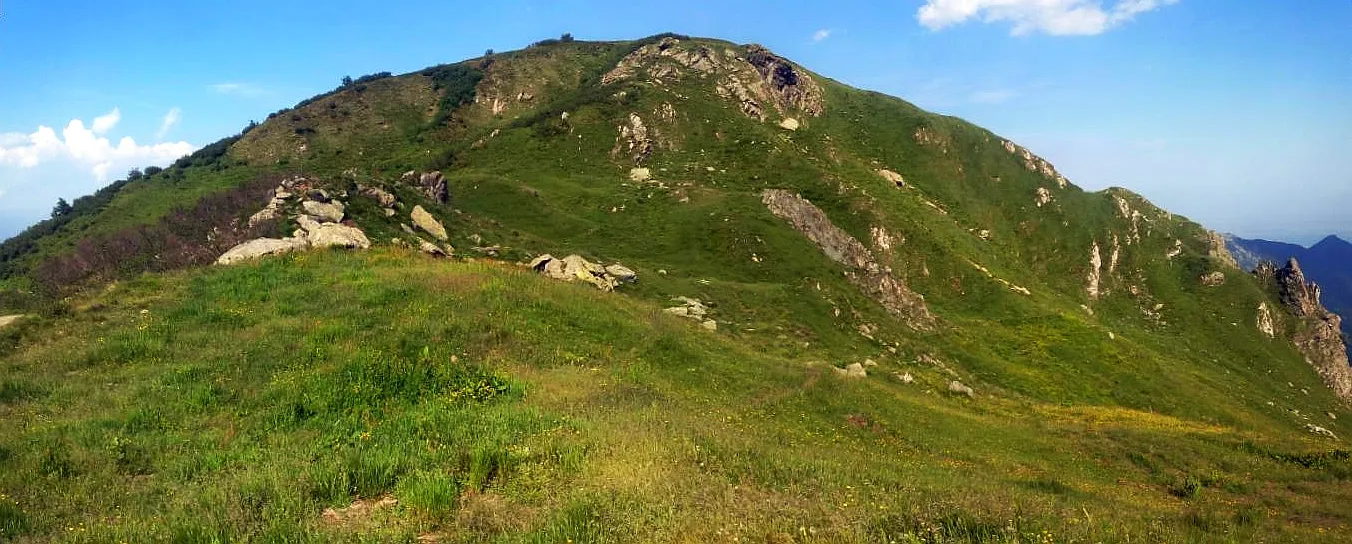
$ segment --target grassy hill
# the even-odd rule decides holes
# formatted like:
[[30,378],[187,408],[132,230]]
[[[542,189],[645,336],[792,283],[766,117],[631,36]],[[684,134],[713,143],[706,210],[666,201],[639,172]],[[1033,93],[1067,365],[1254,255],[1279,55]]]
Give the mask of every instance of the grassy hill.
[[[1348,437],[1350,414],[1289,340],[1305,323],[1279,315],[1276,339],[1259,333],[1259,306],[1281,307],[1268,287],[1231,265],[1209,232],[1124,190],[1083,192],[1029,151],[962,120],[930,114],[896,98],[848,88],[763,50],[712,40],[659,36],[634,43],[556,42],[399,76],[372,75],[286,110],[208,153],[112,191],[105,201],[4,246],[6,303],[32,316],[0,331],[0,537],[49,541],[723,541],[799,542],[1340,541],[1348,537],[1349,457],[1342,440],[1309,433],[1311,424]],[[244,229],[280,178],[310,175],[348,200],[348,218],[377,244],[370,252],[319,251],[231,267],[196,268],[245,238],[291,232],[291,222]],[[543,252],[626,264],[641,278],[611,294],[551,281],[515,265]],[[440,261],[400,247],[419,241],[399,227],[416,204],[443,221],[461,258]],[[676,296],[709,302],[717,332],[660,311]],[[403,179],[404,171],[444,173],[452,197],[444,205]],[[768,189],[797,195],[821,216],[788,218],[766,206]],[[391,218],[357,189],[383,186],[404,206]],[[880,293],[923,296],[923,311],[889,306]],[[843,378],[832,368],[868,363],[865,379]],[[949,391],[955,381],[975,389],[972,396]]]

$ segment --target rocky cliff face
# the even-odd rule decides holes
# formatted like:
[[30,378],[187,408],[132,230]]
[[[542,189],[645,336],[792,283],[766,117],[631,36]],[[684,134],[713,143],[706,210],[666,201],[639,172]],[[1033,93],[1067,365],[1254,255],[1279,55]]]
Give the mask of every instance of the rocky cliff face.
[[1282,270],[1271,266],[1259,268],[1256,273],[1275,283],[1280,299],[1289,312],[1301,320],[1293,341],[1335,394],[1346,401],[1352,401],[1352,371],[1341,331],[1341,318],[1324,307],[1320,301],[1320,291],[1317,285],[1306,280],[1297,260],[1292,258]]

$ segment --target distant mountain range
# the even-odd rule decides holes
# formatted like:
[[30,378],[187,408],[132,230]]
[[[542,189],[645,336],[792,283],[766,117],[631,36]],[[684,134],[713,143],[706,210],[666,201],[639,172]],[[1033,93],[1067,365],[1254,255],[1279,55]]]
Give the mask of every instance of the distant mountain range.
[[1243,269],[1252,270],[1260,261],[1269,260],[1281,265],[1291,258],[1296,258],[1307,276],[1321,287],[1322,301],[1327,308],[1343,317],[1343,330],[1345,334],[1352,334],[1352,244],[1332,234],[1309,248],[1295,244],[1263,240],[1252,240],[1228,236],[1226,244]]

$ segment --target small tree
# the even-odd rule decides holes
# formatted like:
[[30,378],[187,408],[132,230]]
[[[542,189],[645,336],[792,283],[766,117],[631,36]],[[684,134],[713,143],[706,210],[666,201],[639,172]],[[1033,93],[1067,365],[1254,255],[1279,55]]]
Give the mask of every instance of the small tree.
[[144,176],[143,172],[139,169],[134,168],[129,170],[126,177],[127,181],[136,181],[140,179]]
[[495,52],[492,48],[485,50],[484,57],[490,58],[494,56]]
[[559,40],[565,43],[572,42],[574,41],[574,37],[569,33],[564,33]]
[[51,213],[51,217],[54,218],[66,215],[72,212],[73,210],[72,206],[63,198],[59,198]]
[[144,169],[144,176],[149,177],[154,176],[161,173],[164,169],[160,167],[156,166],[149,166]]
[[348,87],[352,85],[353,85],[354,81],[353,80],[350,76],[344,76],[342,80],[342,87]]

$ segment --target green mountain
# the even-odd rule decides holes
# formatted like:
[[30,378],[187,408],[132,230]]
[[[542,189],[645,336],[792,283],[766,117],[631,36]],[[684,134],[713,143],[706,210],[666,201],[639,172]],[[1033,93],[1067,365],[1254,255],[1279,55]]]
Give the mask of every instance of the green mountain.
[[1237,268],[1220,236],[1122,189],[1086,193],[1026,148],[959,119],[928,113],[900,99],[846,87],[758,46],[667,35],[631,42],[556,41],[398,76],[368,75],[279,113],[166,169],[138,173],[2,245],[1,314],[23,314],[0,329],[0,538],[20,541],[787,542],[1340,542],[1350,535],[1349,368],[1335,318],[1319,305],[1298,267],[1251,274]]

